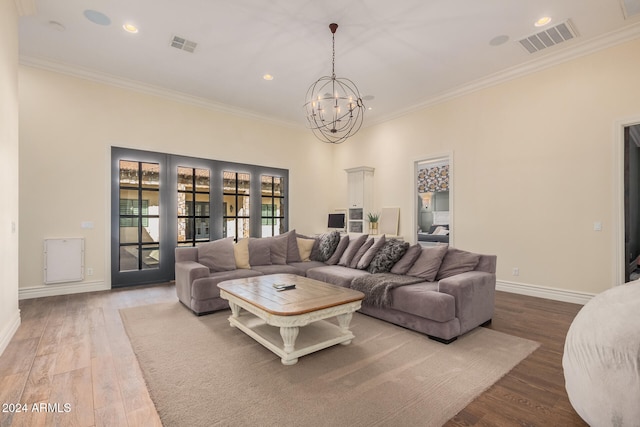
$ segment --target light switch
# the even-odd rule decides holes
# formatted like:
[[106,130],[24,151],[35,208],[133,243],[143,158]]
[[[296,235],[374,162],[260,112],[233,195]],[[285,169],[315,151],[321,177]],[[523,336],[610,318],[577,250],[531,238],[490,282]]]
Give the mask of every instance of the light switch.
[[602,222],[600,221],[595,221],[593,225],[594,232],[595,231],[602,231]]
[[91,221],[83,221],[81,224],[81,228],[86,229],[93,229],[94,227],[94,223]]

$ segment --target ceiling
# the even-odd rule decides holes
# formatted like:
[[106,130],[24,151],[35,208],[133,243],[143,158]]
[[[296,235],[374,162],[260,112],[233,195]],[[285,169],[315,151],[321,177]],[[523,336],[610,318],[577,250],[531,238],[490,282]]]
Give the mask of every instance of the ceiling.
[[[136,0],[35,0],[36,14],[20,17],[19,32],[21,63],[32,65],[197,103],[206,106],[296,126],[305,126],[302,107],[307,89],[319,77],[331,74],[331,35],[328,25],[333,22],[340,24],[336,34],[336,76],[353,79],[365,99],[365,125],[380,122],[442,99],[615,43],[640,36],[640,0],[395,0],[232,0]],[[531,54],[517,41],[568,20],[576,34],[575,38]],[[198,43],[193,53],[169,46],[175,35]],[[534,22],[545,15],[553,19],[548,25],[536,29]],[[135,34],[127,33],[121,26],[132,22],[140,30]],[[270,82],[262,78],[267,73],[275,77]]]

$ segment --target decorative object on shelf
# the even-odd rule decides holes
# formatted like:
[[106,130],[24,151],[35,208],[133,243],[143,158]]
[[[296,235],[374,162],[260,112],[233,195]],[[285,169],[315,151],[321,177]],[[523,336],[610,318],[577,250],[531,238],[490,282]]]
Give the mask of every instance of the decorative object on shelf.
[[371,212],[367,214],[367,215],[369,223],[369,234],[378,234],[378,222],[380,217],[380,213],[371,213]]
[[324,142],[337,144],[343,142],[358,131],[362,125],[365,108],[357,86],[348,78],[337,78],[335,74],[335,33],[339,25],[332,22],[329,26],[332,34],[333,51],[332,62],[332,76],[323,76],[311,85],[308,89],[304,106],[309,126],[317,138]]

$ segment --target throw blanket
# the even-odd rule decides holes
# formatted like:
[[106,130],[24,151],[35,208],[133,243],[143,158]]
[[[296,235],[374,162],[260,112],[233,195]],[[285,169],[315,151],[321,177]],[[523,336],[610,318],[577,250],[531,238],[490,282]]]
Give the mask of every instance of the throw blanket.
[[391,291],[398,287],[422,282],[426,279],[415,277],[402,275],[398,275],[390,273],[377,273],[373,274],[357,277],[351,282],[351,289],[357,290],[362,292],[366,295],[363,301],[366,304],[378,307],[384,307],[392,304],[392,298]]

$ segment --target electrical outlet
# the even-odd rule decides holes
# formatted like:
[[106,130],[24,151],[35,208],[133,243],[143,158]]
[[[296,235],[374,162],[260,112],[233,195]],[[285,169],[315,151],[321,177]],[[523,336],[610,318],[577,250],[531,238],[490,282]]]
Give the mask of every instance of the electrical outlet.
[[94,273],[94,272],[93,268],[89,267],[88,269],[87,267],[87,274],[88,276],[92,276]]
[[515,276],[519,276],[519,269],[518,267],[514,267],[512,270],[512,275]]

